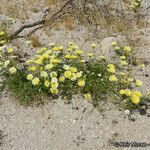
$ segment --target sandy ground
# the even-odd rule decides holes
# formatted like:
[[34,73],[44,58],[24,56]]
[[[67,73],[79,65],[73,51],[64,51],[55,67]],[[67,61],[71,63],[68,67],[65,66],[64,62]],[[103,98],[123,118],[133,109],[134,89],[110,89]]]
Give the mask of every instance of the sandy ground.
[[[15,100],[5,91],[0,99],[0,150],[131,150],[150,150],[150,146],[144,147],[133,148],[121,147],[117,148],[111,143],[116,141],[121,142],[145,142],[150,145],[150,110],[147,110],[147,114],[143,116],[136,112],[130,116],[125,114],[124,110],[120,110],[115,106],[110,105],[107,111],[103,112],[103,113],[93,108],[91,104],[81,98],[77,96],[73,99],[71,104],[64,104],[63,100],[59,99],[39,107],[32,107],[24,108],[23,106],[19,106]],[[80,46],[83,46],[84,40],[81,35],[86,35],[88,31],[84,28],[79,28],[81,29],[77,31],[71,31],[65,34],[63,31],[56,31],[52,32],[53,36],[49,37],[45,36],[42,31],[38,31],[36,35],[39,35],[40,41],[43,45],[50,42],[54,42],[63,44],[70,40],[76,41]],[[139,53],[141,57],[147,60],[150,60],[150,28],[146,28],[148,29],[143,29],[144,35],[140,37],[144,42],[139,49]],[[143,80],[144,84],[142,91],[145,93],[147,89],[150,90],[150,65],[147,65],[143,73],[136,73],[138,77]],[[107,53],[105,50],[108,50],[110,42],[116,38],[110,37],[102,41],[96,41],[101,43],[101,48]],[[92,41],[88,42],[84,45],[84,49],[88,51],[92,51],[87,48]],[[28,50],[22,42],[22,40],[15,42],[21,44],[23,49]],[[99,48],[97,48],[96,54],[99,53]]]
[[[4,96],[1,100],[2,105],[0,107],[0,128],[3,132],[4,138],[1,150],[105,150],[126,149],[124,148],[117,148],[110,143],[115,141],[122,142],[120,141],[129,142],[146,142],[150,144],[150,120],[148,116],[142,116],[137,113],[132,115],[133,120],[131,121],[124,111],[120,111],[114,107],[110,107],[110,110],[103,113],[103,115],[92,107],[89,103],[82,99],[78,97],[74,98],[72,104],[67,105],[60,99],[49,103],[43,106],[39,107],[30,107],[26,108],[22,107],[18,107],[7,93],[4,93]],[[150,147],[146,147],[137,149],[149,150]],[[127,148],[130,149],[135,149],[133,148]]]

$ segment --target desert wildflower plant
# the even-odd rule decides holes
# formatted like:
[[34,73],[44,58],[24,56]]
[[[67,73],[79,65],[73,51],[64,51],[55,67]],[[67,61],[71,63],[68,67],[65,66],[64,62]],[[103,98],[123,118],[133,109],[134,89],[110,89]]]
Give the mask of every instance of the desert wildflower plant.
[[142,0],[130,0],[129,3],[130,3],[130,7],[135,10],[137,11],[140,7],[142,2]]
[[[84,98],[95,106],[99,106],[102,101],[105,102],[110,99],[111,101],[121,105],[122,106],[129,109],[138,107],[142,100],[142,93],[134,88],[142,86],[142,81],[134,78],[133,71],[133,65],[135,65],[134,52],[130,46],[121,47],[116,42],[112,42],[111,44],[115,51],[115,55],[112,59],[112,62],[108,62],[105,57],[101,55],[97,57],[94,56],[94,52],[84,55],[83,51],[73,42],[69,42],[66,47],[56,45],[53,43],[49,43],[47,46],[37,49],[35,54],[27,58],[22,62],[17,54],[15,49],[3,43],[0,48],[0,69],[1,77],[3,80],[3,85],[9,89],[20,101],[23,104],[31,104],[35,101],[39,100],[44,94],[48,97],[56,97],[60,96],[66,101],[64,102],[69,102],[74,94],[81,94]],[[98,45],[94,43],[90,46],[93,51]],[[145,67],[143,63],[138,66],[143,69]]]

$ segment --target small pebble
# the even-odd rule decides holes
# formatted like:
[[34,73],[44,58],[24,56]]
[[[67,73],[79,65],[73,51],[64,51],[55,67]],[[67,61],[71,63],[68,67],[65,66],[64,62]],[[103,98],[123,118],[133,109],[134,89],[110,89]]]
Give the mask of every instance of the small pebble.
[[147,117],[150,117],[150,113],[147,113]]
[[125,110],[125,114],[128,115],[130,114],[130,110],[126,109],[128,110]]

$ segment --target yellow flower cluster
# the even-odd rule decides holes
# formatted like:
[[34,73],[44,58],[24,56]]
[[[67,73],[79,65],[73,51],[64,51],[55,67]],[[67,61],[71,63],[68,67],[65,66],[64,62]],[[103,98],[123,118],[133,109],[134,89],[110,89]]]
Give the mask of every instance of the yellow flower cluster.
[[113,64],[109,64],[108,67],[108,69],[107,70],[111,73],[115,73],[116,71],[115,66]]
[[[79,47],[72,42],[69,43],[70,47],[67,49],[69,49],[69,53],[67,54],[63,52],[64,47],[62,46],[55,46],[55,44],[49,44],[48,47],[44,47],[38,50],[36,54],[31,58],[26,61],[26,63],[28,67],[28,71],[27,80],[31,81],[33,85],[39,85],[40,83],[44,85],[48,90],[48,88],[50,89],[49,91],[53,94],[58,94],[59,92],[59,85],[64,84],[65,82],[65,80],[70,80],[68,81],[72,82],[76,81],[76,84],[80,87],[84,87],[85,85],[85,81],[83,75],[83,71],[78,71],[77,67],[74,67],[70,65],[64,64],[70,60],[77,59],[79,62],[84,59],[82,58],[81,57],[82,51],[77,48]],[[97,45],[92,45],[93,48],[97,47],[95,46]],[[7,62],[6,64],[8,65],[9,63]]]
[[90,93],[86,93],[85,95],[84,93],[84,97],[87,101],[91,101],[92,99],[92,97]]
[[109,80],[110,81],[115,82],[119,80],[117,78],[116,75],[110,75]]
[[133,91],[133,92],[128,89],[124,89],[123,91],[123,89],[119,91],[120,95],[125,95],[129,97],[130,97],[131,100],[134,104],[138,105],[140,101],[140,99],[142,95],[142,93],[138,91]]
[[[125,54],[127,54],[125,55],[129,54],[132,50],[130,46],[125,46],[123,50],[120,50],[122,49],[118,46],[117,42],[112,42],[111,44],[114,48],[116,51],[116,52],[120,51]],[[126,56],[122,55],[120,58],[124,60],[126,59]]]
[[91,43],[91,46],[93,49],[96,48],[97,44],[93,43],[92,45]]
[[130,46],[125,46],[124,49],[125,52],[130,53],[132,50]]
[[18,70],[14,67],[11,67],[9,70],[9,71],[11,74],[15,74],[17,71]]
[[32,81],[33,86],[34,85],[38,85],[40,81],[41,80],[37,77],[35,77]]
[[[120,97],[130,100],[133,104],[138,105],[142,96],[142,93],[138,91],[134,91],[134,86],[140,87],[143,83],[139,80],[135,80],[130,73],[130,69],[132,66],[130,59],[132,55],[132,49],[130,46],[120,47],[118,46],[117,42],[112,42],[111,44],[114,48],[116,55],[113,61],[108,63],[105,57],[101,55],[98,59],[92,59],[95,55],[92,53],[88,53],[84,59],[83,53],[74,42],[69,42],[65,52],[65,47],[61,46],[58,46],[53,43],[49,43],[48,46],[43,47],[37,50],[36,54],[27,59],[24,65],[25,71],[24,69],[26,80],[34,86],[32,87],[36,86],[41,90],[46,91],[52,94],[56,94],[63,93],[63,90],[67,87],[67,97],[69,97],[68,91],[74,87],[75,91],[81,92],[86,100],[90,101],[94,98],[100,96],[99,93],[95,96],[94,94],[100,91],[106,83],[106,90],[111,90],[109,89],[114,88],[115,93],[119,91]],[[11,75],[18,75],[21,69],[19,71],[19,65],[16,65],[10,56],[14,54],[14,49],[10,47],[6,47],[5,51],[8,56],[2,61],[0,59],[0,70],[1,68]],[[98,46],[94,43],[90,45],[94,50]],[[140,64],[140,68],[144,69],[145,65],[144,64]],[[0,55],[4,48],[0,47]]]
[[139,80],[136,80],[136,84],[135,82],[136,86],[138,86],[139,87],[143,85],[143,82]]
[[[117,46],[117,42],[112,42],[111,44],[115,49],[116,50],[121,52],[119,53],[115,52],[119,55],[121,61],[120,62],[118,65],[120,67],[116,67],[118,68],[117,70],[113,64],[109,64],[108,67],[108,72],[112,73],[116,73],[116,75],[110,75],[109,80],[110,81],[118,81],[119,84],[124,85],[129,87],[129,89],[121,89],[119,92],[120,95],[124,96],[129,97],[133,104],[134,104],[138,105],[140,101],[141,96],[142,96],[141,92],[137,91],[131,91],[130,88],[130,86],[132,90],[132,87],[136,86],[138,87],[142,86],[143,82],[139,80],[135,80],[127,74],[124,71],[126,71],[127,73],[127,71],[124,67],[124,66],[128,66],[129,68],[128,57],[130,57],[130,53],[132,52],[132,48],[130,46],[126,46],[122,48],[121,48]],[[140,66],[142,69],[146,66],[144,64],[140,64]],[[118,78],[117,74],[118,70],[119,72],[118,74],[120,75]],[[121,70],[125,70],[123,71]]]
[[130,7],[134,9],[136,9],[140,7],[142,0],[131,0]]

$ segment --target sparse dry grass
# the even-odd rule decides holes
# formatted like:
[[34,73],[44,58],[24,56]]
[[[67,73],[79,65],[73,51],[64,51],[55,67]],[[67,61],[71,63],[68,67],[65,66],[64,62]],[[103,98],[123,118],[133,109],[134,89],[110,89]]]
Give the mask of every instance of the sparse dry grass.
[[74,25],[73,17],[69,16],[65,18],[64,21],[64,25],[67,30],[73,30],[73,23]]
[[35,35],[34,35],[30,37],[30,39],[32,42],[32,46],[35,48],[37,48],[41,46],[41,43],[39,41],[39,37]]
[[63,1],[61,0],[45,0],[45,4],[48,5],[55,5]]
[[[62,14],[68,11],[69,13],[59,18],[53,25],[55,28],[55,30],[59,30],[62,25],[66,28],[65,29],[69,31],[79,27],[80,25],[84,26],[88,26],[93,34],[94,34],[93,28],[98,28],[105,32],[105,36],[113,36],[117,34],[124,35],[129,37],[133,36],[133,33],[135,36],[136,29],[144,28],[147,25],[143,18],[138,15],[138,13],[135,13],[129,9],[128,1],[126,0],[121,0],[117,2],[116,4],[117,0],[111,1],[108,3],[100,5],[95,5],[96,1],[88,0],[90,7],[88,4],[84,6],[83,5],[84,0],[83,1],[77,0],[75,0],[74,4],[69,6],[64,10]],[[65,3],[65,1],[63,0],[43,0],[39,1],[35,0],[18,0],[17,2],[13,0],[10,2],[7,0],[3,0],[1,5],[0,8],[1,13],[5,13],[10,17],[17,18],[23,22],[25,22],[30,16],[33,12],[35,13],[41,10],[46,6],[50,6],[53,5],[51,9],[51,12],[47,18],[46,27],[42,29],[45,31],[47,35],[50,35],[49,28],[50,27],[52,22],[51,18],[53,14],[61,8],[61,5]],[[36,39],[34,44],[35,47],[40,46]],[[133,44],[131,39],[127,38],[132,46],[133,46],[136,40],[135,40]],[[100,32],[96,34],[101,34],[101,32]]]

